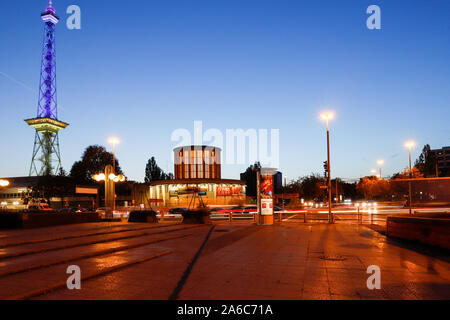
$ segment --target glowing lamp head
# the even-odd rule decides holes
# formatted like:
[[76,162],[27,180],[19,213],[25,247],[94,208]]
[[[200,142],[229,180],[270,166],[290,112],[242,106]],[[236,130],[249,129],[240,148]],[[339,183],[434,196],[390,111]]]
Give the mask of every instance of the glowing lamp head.
[[378,160],[377,159],[377,163],[380,167],[381,166],[384,164],[384,160],[380,160],[382,159]]
[[118,144],[120,143],[119,139],[115,137],[112,137],[108,139],[108,143],[113,144],[113,145]]
[[328,121],[329,120],[333,118],[334,117],[333,113],[322,113],[321,116],[321,118]]
[[405,143],[405,147],[410,149],[414,147],[415,146],[415,142],[413,141],[408,141]]
[[97,181],[101,181],[105,180],[105,174],[103,173],[99,173],[101,174],[97,174],[93,176],[93,179]]

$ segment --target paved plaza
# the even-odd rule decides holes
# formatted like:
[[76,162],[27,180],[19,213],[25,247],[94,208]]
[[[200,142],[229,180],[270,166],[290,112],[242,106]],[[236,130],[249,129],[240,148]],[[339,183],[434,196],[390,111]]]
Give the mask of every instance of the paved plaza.
[[[293,222],[285,222],[271,226],[256,226],[247,221],[217,222],[212,225],[187,225],[170,222],[157,224],[133,223],[92,223],[27,230],[0,231],[0,299],[262,299],[450,299],[450,258],[444,253],[430,254],[409,244],[392,240],[366,226],[346,223],[331,225],[323,223],[309,224]],[[69,276],[66,271],[69,264],[81,267],[81,289],[67,290],[66,281]],[[381,268],[381,289],[368,290],[366,283],[369,276],[366,271],[371,264]]]

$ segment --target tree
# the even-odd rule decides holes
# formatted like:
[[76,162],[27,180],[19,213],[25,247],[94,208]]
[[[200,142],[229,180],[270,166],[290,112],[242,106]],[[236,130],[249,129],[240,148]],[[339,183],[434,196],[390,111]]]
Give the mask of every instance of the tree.
[[240,174],[240,180],[242,180],[246,182],[246,195],[249,196],[255,197],[257,194],[257,177],[255,169],[260,168],[261,168],[261,164],[259,162],[255,162],[255,164],[254,165],[250,165],[246,170],[246,171]]
[[420,171],[422,175],[427,176],[435,176],[436,174],[436,170],[437,160],[434,153],[432,151],[431,153],[431,148],[429,144],[427,144],[423,147],[422,152],[419,156],[419,158],[415,161],[414,168],[416,168]]
[[65,171],[63,167],[60,167],[59,169],[58,176],[62,177],[66,177],[68,176],[66,171]]
[[356,187],[359,192],[362,193],[365,199],[378,199],[380,200],[385,199],[389,199],[391,193],[389,181],[374,176],[362,177]]
[[[99,173],[104,172],[106,165],[114,165],[113,154],[109,152],[102,146],[97,145],[93,145],[87,147],[84,152],[80,161],[76,161],[73,165],[71,170],[70,175],[76,183],[81,184],[91,184],[94,182],[93,175]],[[123,174],[123,173],[120,167],[118,159],[116,157],[115,162],[115,173],[118,174]]]
[[284,189],[285,192],[290,193],[298,193],[300,198],[304,198],[308,200],[322,201],[326,199],[326,189],[320,187],[326,184],[326,180],[322,175],[312,173],[310,175],[297,178],[297,180],[292,180]]
[[[394,174],[391,179],[409,179],[410,177],[410,171],[408,166],[406,167],[405,167],[403,171],[398,173]],[[411,170],[411,177],[414,178],[420,178],[424,177],[424,175],[417,167],[413,167]]]
[[146,165],[145,172],[145,177],[144,179],[146,183],[149,183],[153,181],[168,180],[174,179],[174,177],[172,173],[167,173],[167,174],[158,166],[154,157],[152,156],[148,161]]
[[326,189],[319,188],[321,187],[319,186],[326,185],[326,179],[318,174],[310,174],[309,176],[305,176],[300,179],[301,183],[302,194],[304,198],[313,200],[317,201],[318,200],[325,200],[326,196]]
[[174,177],[173,173],[172,173],[168,172],[170,173],[165,174],[165,180],[173,180],[174,178]]
[[30,199],[27,199],[27,203],[31,199],[33,202],[37,202],[44,198],[50,205],[50,198],[57,197],[61,198],[62,205],[65,199],[63,198],[68,196],[73,195],[75,187],[73,181],[70,177],[59,175],[45,175],[40,177],[39,176],[37,183],[31,189],[31,194]]

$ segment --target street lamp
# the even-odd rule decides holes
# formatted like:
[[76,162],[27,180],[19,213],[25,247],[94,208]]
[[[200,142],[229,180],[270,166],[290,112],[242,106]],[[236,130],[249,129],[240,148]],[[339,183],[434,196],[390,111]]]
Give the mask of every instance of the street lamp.
[[381,173],[381,168],[384,163],[384,160],[380,159],[381,160],[377,160],[377,163],[379,167],[379,174],[380,180],[382,176]]
[[327,182],[328,188],[328,199],[329,223],[334,223],[334,216],[332,215],[331,204],[332,200],[331,191],[331,186],[330,165],[330,152],[329,131],[329,120],[333,118],[333,114],[331,113],[322,113],[321,116],[322,119],[326,120],[327,140],[327,162],[328,180],[328,184]]
[[[108,175],[109,180],[111,180],[116,183],[119,182],[124,182],[126,179],[126,177],[120,174],[121,175],[116,175],[112,173]],[[103,173],[99,173],[101,174],[95,174],[93,177],[93,179],[99,182],[100,181],[104,181],[106,177],[107,176]]]
[[115,175],[112,171],[112,165],[106,165],[104,173],[95,174],[93,177],[94,180],[99,181],[105,181],[105,200],[106,214],[108,217],[113,206],[113,213],[115,209],[115,183],[122,182],[126,181],[126,177],[122,175]]
[[411,149],[415,146],[415,142],[413,141],[409,141],[405,143],[405,147],[407,147],[409,151],[409,179],[410,177],[409,184],[409,213],[411,216],[412,212],[412,188],[411,183],[412,175],[411,156]]
[[[120,143],[119,139],[115,137],[110,137],[112,138],[109,138],[108,142],[113,145],[113,174],[117,173],[116,172],[115,167],[115,148],[116,144]],[[115,194],[115,184],[113,184],[113,188],[114,196]],[[115,211],[115,196],[114,197],[114,202],[113,207]]]
[[116,144],[120,143],[120,141],[115,137],[111,137],[110,139],[109,137],[108,143],[112,144],[113,146],[113,164],[114,174],[115,172],[115,148]]

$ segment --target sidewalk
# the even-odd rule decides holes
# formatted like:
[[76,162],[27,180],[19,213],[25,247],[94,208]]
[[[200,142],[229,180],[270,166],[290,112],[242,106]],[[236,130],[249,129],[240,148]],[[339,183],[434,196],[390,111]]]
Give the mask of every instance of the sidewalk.
[[[273,226],[255,226],[247,222],[218,223],[180,293],[179,299],[450,299],[450,263],[410,250],[361,225],[339,224],[334,225],[322,224],[305,225],[301,223],[277,224]],[[192,240],[174,240],[154,246],[158,250],[173,250],[172,254],[125,269],[106,276],[86,281],[80,291],[63,289],[38,298],[54,299],[167,299],[181,277],[188,264],[200,246],[207,233],[208,228],[199,228]],[[365,284],[369,275],[365,272],[369,265],[378,265],[381,270],[381,290],[369,290]]]

